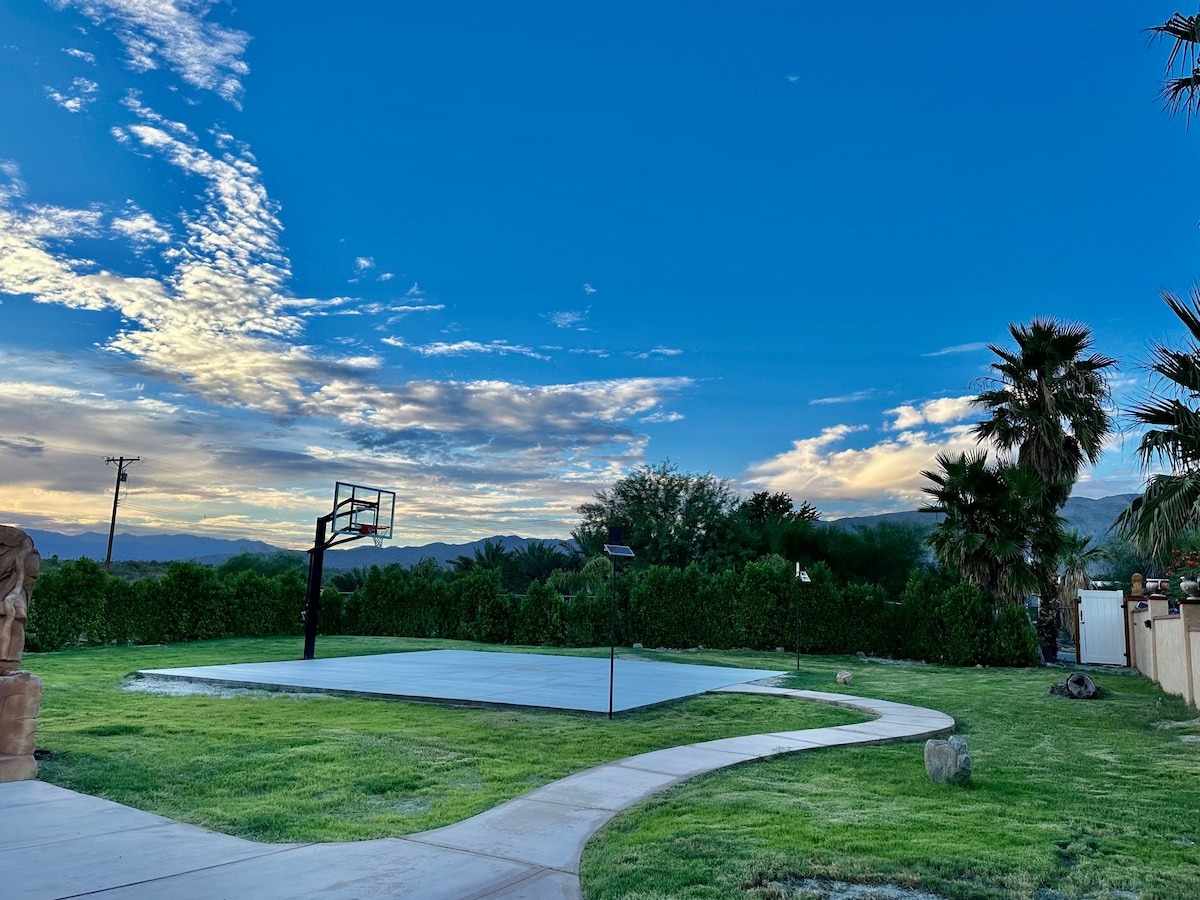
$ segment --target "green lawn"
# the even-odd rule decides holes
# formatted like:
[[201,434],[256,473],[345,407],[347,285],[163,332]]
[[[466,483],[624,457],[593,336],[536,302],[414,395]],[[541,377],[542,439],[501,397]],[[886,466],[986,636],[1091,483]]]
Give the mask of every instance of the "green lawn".
[[[226,698],[208,695],[160,696],[121,689],[128,675],[137,669],[297,658],[300,639],[220,641],[162,647],[92,649],[49,654],[26,654],[25,665],[46,683],[36,744],[53,753],[39,768],[42,780],[224,832],[264,841],[323,841],[367,839],[420,831],[461,820],[573,772],[644,751],[727,736],[846,723],[866,718],[854,712],[781,699],[712,694],[618,716],[616,720],[565,713],[451,707],[432,704],[259,692]],[[325,637],[317,642],[320,657],[474,645],[442,641]],[[786,656],[762,654],[738,658],[764,668],[786,668]]]
[[[1200,897],[1200,751],[1198,714],[1140,677],[1096,674],[1105,696],[1095,702],[1067,701],[1047,694],[1063,670],[956,669],[808,656],[792,685],[927,705],[953,715],[970,746],[976,772],[968,788],[931,785],[924,774],[921,742],[802,753],[738,767],[691,781],[618,816],[585,850],[582,879],[587,898],[815,898],[804,879],[899,885],[953,898],[1160,900]],[[460,708],[424,704],[281,695],[163,697],[122,690],[124,677],[139,668],[296,658],[299,640],[238,640],[166,647],[115,648],[26,656],[26,666],[47,682],[37,745],[55,753],[42,767],[42,779],[230,833],[270,841],[357,839],[419,831],[464,818],[571,772],[645,750],[731,735],[826,725],[855,720],[848,711],[778,699],[713,694],[607,720],[583,715]],[[378,638],[321,638],[318,655],[333,656],[472,644]],[[787,654],[733,652],[643,653],[637,655],[689,662],[787,669]],[[842,667],[854,672],[854,686],[838,689],[833,676]]]
[[[1200,736],[1197,713],[1141,677],[1094,674],[1105,695],[1094,702],[1064,700],[1047,694],[1049,686],[1067,675],[1063,671],[949,669],[919,665],[888,665],[857,660],[808,658],[794,686],[850,692],[933,707],[953,715],[971,749],[975,775],[967,788],[934,785],[924,776],[922,742],[803,753],[742,766],[691,781],[618,816],[587,846],[582,879],[589,898],[807,898],[805,878],[918,888],[952,898],[1090,898],[1174,900],[1200,897],[1200,746],[1180,739]],[[842,690],[831,684],[838,667],[854,672],[854,687]]]

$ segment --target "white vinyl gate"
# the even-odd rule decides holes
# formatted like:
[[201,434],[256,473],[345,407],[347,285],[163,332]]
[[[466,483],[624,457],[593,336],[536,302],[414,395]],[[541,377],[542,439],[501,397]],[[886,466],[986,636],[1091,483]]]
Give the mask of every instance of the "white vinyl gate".
[[1080,592],[1079,615],[1080,663],[1127,665],[1123,595],[1121,591],[1085,590]]

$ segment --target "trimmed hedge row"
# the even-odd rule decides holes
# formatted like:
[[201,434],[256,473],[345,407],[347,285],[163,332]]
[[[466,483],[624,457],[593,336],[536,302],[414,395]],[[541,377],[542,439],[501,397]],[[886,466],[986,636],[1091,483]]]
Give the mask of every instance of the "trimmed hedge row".
[[132,583],[106,574],[96,562],[83,557],[42,571],[34,588],[26,631],[26,648],[32,652],[52,651],[81,641],[89,644],[182,642],[227,637],[259,637],[301,634],[305,591],[304,576],[295,569],[272,577],[249,571],[239,571],[219,578],[217,569],[191,562],[172,562],[161,580],[146,577]]
[[[617,574],[616,641],[624,646],[639,642],[648,647],[795,648],[798,636],[801,652],[838,654],[862,652],[958,665],[1024,666],[1036,663],[1036,638],[1022,608],[996,609],[975,587],[914,571],[898,600],[890,600],[879,586],[868,584],[839,585],[825,564],[810,567],[811,583],[799,584],[784,559],[770,556],[736,571],[709,574],[694,564],[682,569],[658,566]],[[173,562],[159,581],[147,578],[132,583],[107,576],[95,562],[82,558],[45,571],[37,582],[26,635],[30,651],[54,650],[80,640],[90,643],[165,643],[228,637],[301,635],[305,592],[304,575],[297,569],[267,575],[245,568],[216,569],[189,562]],[[455,578],[431,567],[372,566],[362,586],[347,596],[328,586],[321,594],[320,629],[323,633],[430,637],[534,645],[598,646],[608,643],[613,579],[609,565],[589,563],[580,573],[568,573],[546,585],[534,582],[523,596],[505,593],[500,571],[476,567]]]

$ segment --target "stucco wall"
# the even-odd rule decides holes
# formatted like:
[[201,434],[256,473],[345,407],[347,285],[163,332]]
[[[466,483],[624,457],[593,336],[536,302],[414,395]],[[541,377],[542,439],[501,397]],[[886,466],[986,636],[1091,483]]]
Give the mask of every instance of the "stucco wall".
[[1170,693],[1185,696],[1189,693],[1187,689],[1187,662],[1182,619],[1178,616],[1157,618],[1153,620],[1152,632],[1157,645],[1157,681],[1164,690]]
[[1156,676],[1153,669],[1152,630],[1145,627],[1145,623],[1150,620],[1150,610],[1131,610],[1129,628],[1131,648],[1131,665],[1138,669],[1142,674],[1152,679]]

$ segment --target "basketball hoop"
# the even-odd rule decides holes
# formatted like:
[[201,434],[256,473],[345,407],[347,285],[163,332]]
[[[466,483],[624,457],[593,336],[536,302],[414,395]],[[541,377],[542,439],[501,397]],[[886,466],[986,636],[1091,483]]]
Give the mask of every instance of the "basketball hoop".
[[334,504],[331,512],[318,518],[313,548],[310,552],[308,582],[306,591],[304,660],[314,659],[324,553],[325,549],[369,536],[377,549],[382,549],[383,542],[391,538],[395,505],[395,491],[386,490],[337,481],[334,491]]

